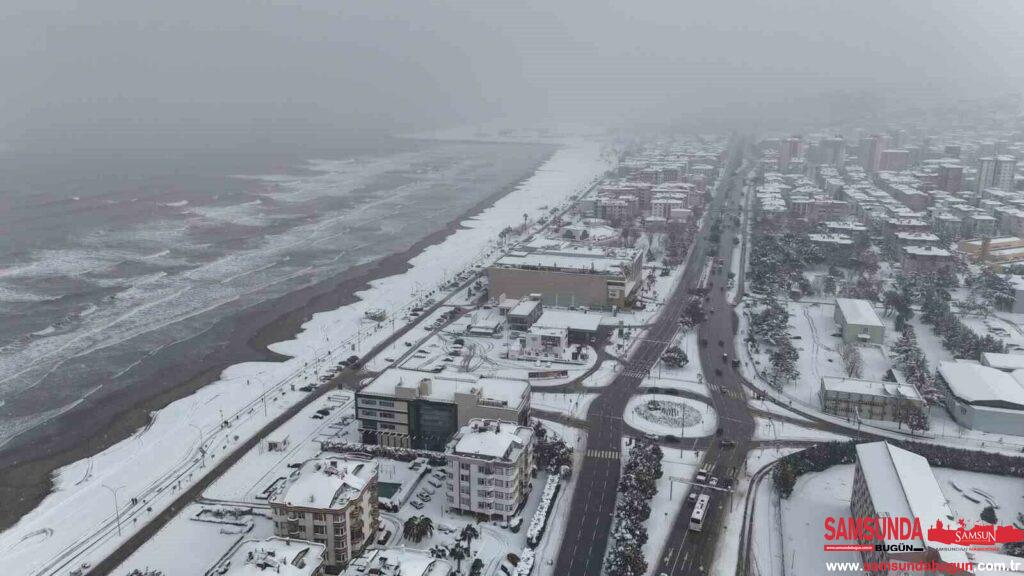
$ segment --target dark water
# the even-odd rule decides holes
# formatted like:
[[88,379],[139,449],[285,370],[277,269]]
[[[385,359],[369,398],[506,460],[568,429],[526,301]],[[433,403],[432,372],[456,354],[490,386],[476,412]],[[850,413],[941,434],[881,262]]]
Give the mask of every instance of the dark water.
[[247,308],[337,274],[353,266],[408,247],[486,197],[511,184],[552,152],[544,146],[423,141],[377,138],[302,150],[272,146],[249,147],[245,152],[160,150],[64,151],[0,156],[0,445],[99,391],[146,384],[132,369],[161,350],[174,346],[187,358],[189,345],[209,346],[200,336],[224,316],[243,314]]

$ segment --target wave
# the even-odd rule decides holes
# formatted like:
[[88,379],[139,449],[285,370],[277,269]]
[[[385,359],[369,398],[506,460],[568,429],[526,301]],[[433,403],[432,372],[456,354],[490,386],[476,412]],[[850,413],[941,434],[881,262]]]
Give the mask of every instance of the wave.
[[178,201],[163,203],[162,205],[166,207],[183,207],[189,204],[189,200],[182,200]]

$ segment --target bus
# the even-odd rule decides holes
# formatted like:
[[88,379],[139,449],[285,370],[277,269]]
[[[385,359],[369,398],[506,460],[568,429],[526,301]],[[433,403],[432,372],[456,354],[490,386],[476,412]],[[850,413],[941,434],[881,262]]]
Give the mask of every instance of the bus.
[[702,530],[704,519],[709,507],[710,496],[707,494],[702,494],[697,500],[692,513],[689,525],[689,530],[698,532]]

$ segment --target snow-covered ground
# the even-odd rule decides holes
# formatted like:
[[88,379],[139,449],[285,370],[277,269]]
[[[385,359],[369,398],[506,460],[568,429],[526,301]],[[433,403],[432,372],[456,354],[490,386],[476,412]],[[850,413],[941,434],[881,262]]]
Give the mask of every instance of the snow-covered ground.
[[530,404],[532,408],[550,412],[555,412],[579,419],[585,419],[591,402],[599,395],[587,393],[563,393],[531,392]]
[[626,424],[642,432],[657,435],[670,435],[680,437],[698,437],[711,435],[715,432],[717,424],[717,416],[710,404],[687,398],[661,394],[644,394],[631,397],[625,408],[623,418]]
[[[154,536],[133,553],[114,573],[118,575],[126,574],[135,569],[151,569],[160,571],[167,576],[204,574],[212,566],[239,541],[251,539],[259,540],[273,536],[273,523],[268,510],[226,507],[202,504],[194,504],[187,507]],[[210,513],[215,510],[236,510],[245,514],[236,519],[228,517],[216,518]]]
[[791,422],[765,417],[755,417],[755,440],[791,440],[828,441],[835,440],[842,441],[850,439],[845,436],[811,428],[807,428]]
[[612,382],[619,372],[621,365],[618,361],[611,358],[605,358],[594,373],[590,375],[583,380],[583,386],[587,388],[602,388],[608,386]]
[[[219,381],[161,410],[147,428],[96,456],[64,467],[55,474],[55,491],[13,527],[0,535],[0,548],[8,551],[4,563],[14,567],[8,574],[56,574],[87,561],[95,562],[171,501],[173,496],[201,475],[203,462],[207,467],[257,431],[260,426],[303,397],[302,392],[292,392],[290,386],[313,382],[331,365],[350,354],[361,354],[390,335],[395,324],[366,322],[364,313],[375,308],[399,315],[429,296],[437,297],[437,286],[447,284],[459,270],[473,270],[497,256],[496,234],[506,226],[522,224],[524,212],[538,218],[554,206],[583,191],[610,165],[597,143],[579,142],[560,149],[519,187],[474,218],[466,220],[458,231],[411,260],[410,271],[373,282],[371,287],[357,294],[359,300],[348,306],[314,315],[295,338],[269,346],[274,351],[293,358],[282,363],[245,363],[226,369]],[[113,497],[104,484],[117,491],[120,500],[122,520],[140,519],[118,534],[113,519]],[[136,496],[141,504],[130,508],[124,504]],[[266,416],[260,396],[268,390]],[[207,452],[201,459],[197,449],[201,440]],[[221,426],[226,419],[231,427]]]
[[797,576],[809,576],[823,573],[826,561],[843,562],[861,562],[859,552],[827,552],[823,551],[824,535],[824,522],[827,517],[848,517],[852,514],[849,507],[853,476],[853,465],[841,465],[832,467],[822,472],[805,474],[798,479],[790,498],[780,500],[782,540],[782,560],[785,564],[785,573]]
[[708,394],[707,386],[701,369],[699,356],[698,339],[696,333],[691,331],[677,337],[677,344],[686,355],[689,361],[686,365],[680,368],[665,365],[663,361],[658,361],[652,371],[650,377],[645,379],[641,384],[641,388],[655,388],[688,391],[704,395]]

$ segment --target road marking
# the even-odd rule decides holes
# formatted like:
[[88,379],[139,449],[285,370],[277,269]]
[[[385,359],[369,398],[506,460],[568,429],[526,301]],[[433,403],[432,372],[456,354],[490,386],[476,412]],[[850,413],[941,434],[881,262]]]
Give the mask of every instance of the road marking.
[[598,450],[590,449],[586,451],[586,457],[591,458],[600,459],[619,460],[621,455],[619,451],[605,450]]

